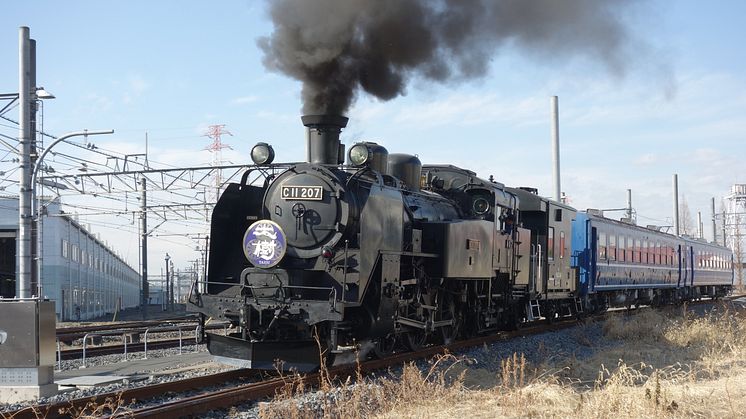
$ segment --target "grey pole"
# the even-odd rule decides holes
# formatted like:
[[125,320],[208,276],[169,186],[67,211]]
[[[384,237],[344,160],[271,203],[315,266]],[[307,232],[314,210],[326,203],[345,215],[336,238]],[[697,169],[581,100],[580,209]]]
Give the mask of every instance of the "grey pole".
[[165,305],[165,309],[168,310],[170,309],[169,283],[169,264],[170,256],[166,252],[165,259],[165,280],[163,283],[163,289],[164,293],[163,293]]
[[170,272],[169,293],[169,298],[170,310],[173,311],[174,309],[174,284],[175,274],[174,270],[173,261],[171,261]]
[[[36,141],[37,125],[36,120],[37,116],[36,79],[36,41],[30,38],[29,47],[29,94],[31,95],[28,102],[29,108],[29,114],[30,163],[29,167],[34,168],[37,160],[37,148]],[[41,264],[32,262],[35,260],[38,261],[41,253],[39,246],[41,243],[38,239],[41,233],[40,224],[33,218],[34,214],[33,209],[30,214],[32,218],[31,223],[31,255],[32,259],[31,266],[31,276],[30,287],[32,294],[36,291],[36,295],[42,297],[41,282]],[[31,205],[33,206],[34,195],[36,192],[36,185],[33,181],[30,185],[32,189]]]
[[697,214],[697,224],[698,238],[702,239],[703,237],[703,228],[701,211],[698,211]]
[[551,96],[551,103],[552,125],[551,134],[552,132],[552,151],[553,173],[553,182],[554,198],[557,202],[561,200],[560,166],[559,141],[559,121],[558,100],[558,96]]
[[30,111],[31,92],[30,85],[30,33],[28,27],[19,27],[19,153],[20,157],[19,176],[19,241],[18,270],[17,297],[24,298],[31,298],[31,181],[31,163],[30,156],[31,152]]
[[631,221],[632,223],[632,194],[631,189],[627,189],[627,217],[630,223]]
[[674,229],[674,233],[677,237],[680,235],[679,226],[679,213],[678,208],[679,210],[678,197],[678,179],[677,174],[673,174],[673,215]]
[[147,233],[146,200],[146,179],[144,176],[141,180],[141,244],[141,261],[142,289],[141,302],[142,316],[143,320],[148,318],[147,317],[149,294],[147,252]]
[[717,243],[717,234],[716,223],[715,202],[715,198],[713,197],[712,196],[711,200],[712,228],[712,241],[713,243]]

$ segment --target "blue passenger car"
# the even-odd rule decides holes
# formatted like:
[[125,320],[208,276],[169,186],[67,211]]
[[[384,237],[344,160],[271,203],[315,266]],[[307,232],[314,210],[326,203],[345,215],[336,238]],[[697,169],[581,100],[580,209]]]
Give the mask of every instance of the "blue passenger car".
[[572,266],[577,270],[579,295],[590,309],[604,309],[610,306],[628,306],[642,304],[661,304],[705,296],[717,297],[726,295],[732,286],[734,277],[731,251],[725,247],[699,240],[676,236],[636,225],[603,217],[599,212],[591,210],[578,213],[573,223],[572,248]]

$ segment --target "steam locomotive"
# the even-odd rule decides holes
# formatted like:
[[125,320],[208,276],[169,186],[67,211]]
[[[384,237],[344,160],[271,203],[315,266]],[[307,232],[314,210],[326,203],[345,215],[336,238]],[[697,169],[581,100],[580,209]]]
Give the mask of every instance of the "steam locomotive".
[[213,318],[231,322],[228,334],[199,333],[212,354],[228,362],[257,369],[293,368],[303,372],[318,368],[322,355],[330,362],[335,355],[367,348],[372,356],[384,356],[401,346],[411,349],[518,326],[523,323],[636,304],[664,304],[703,296],[718,297],[728,293],[733,283],[732,252],[721,246],[679,237],[608,219],[594,212],[579,212],[567,205],[539,196],[533,188],[512,188],[453,165],[423,165],[415,155],[389,153],[384,147],[372,142],[355,143],[346,154],[338,136],[349,120],[336,115],[306,115],[301,118],[307,129],[308,162],[273,164],[274,152],[268,144],[258,143],[250,152],[255,165],[245,172],[240,183],[230,184],[218,200],[212,218],[207,281],[193,285],[187,309],[199,313],[203,324]]

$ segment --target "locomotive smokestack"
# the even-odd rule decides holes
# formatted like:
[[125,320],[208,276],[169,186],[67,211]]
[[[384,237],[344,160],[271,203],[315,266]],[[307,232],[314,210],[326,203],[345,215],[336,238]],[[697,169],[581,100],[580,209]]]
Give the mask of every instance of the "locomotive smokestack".
[[303,123],[308,129],[308,134],[307,138],[308,146],[308,162],[316,164],[338,164],[344,162],[343,150],[341,146],[339,138],[342,128],[346,127],[349,118],[338,115],[305,115],[301,118]]

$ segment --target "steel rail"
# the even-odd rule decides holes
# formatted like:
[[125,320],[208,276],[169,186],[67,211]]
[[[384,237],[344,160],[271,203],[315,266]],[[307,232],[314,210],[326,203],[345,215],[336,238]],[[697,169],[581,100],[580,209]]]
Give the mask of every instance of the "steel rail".
[[30,407],[10,412],[0,412],[0,417],[6,417],[16,419],[32,419],[44,418],[51,419],[60,418],[77,417],[76,412],[80,412],[91,404],[108,400],[121,400],[125,402],[147,400],[160,395],[173,392],[177,393],[198,390],[207,386],[213,386],[236,380],[262,378],[259,372],[246,369],[239,369],[203,376],[190,378],[147,386],[132,388],[59,402]]

